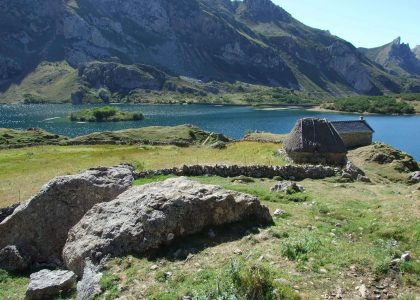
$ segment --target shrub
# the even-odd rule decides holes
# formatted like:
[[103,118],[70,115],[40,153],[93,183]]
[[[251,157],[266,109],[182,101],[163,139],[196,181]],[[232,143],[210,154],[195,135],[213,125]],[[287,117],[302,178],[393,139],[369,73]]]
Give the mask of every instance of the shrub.
[[305,234],[301,234],[303,235],[295,236],[291,237],[284,241],[281,246],[281,254],[289,259],[294,261],[297,260],[302,260],[306,261],[309,253],[314,252],[318,249],[320,245],[320,241],[316,239],[313,235]]

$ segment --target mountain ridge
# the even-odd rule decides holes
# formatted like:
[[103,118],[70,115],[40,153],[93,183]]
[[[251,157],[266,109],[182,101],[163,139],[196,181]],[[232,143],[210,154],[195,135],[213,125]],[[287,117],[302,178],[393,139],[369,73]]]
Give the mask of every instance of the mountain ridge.
[[[367,58],[351,44],[322,30],[311,28],[298,21],[282,8],[267,0],[247,0],[241,1],[219,0],[180,0],[175,3],[169,0],[148,1],[144,0],[83,0],[40,1],[18,0],[11,2],[0,0],[0,18],[3,25],[0,30],[0,89],[5,93],[14,85],[18,85],[43,62],[64,62],[75,68],[95,61],[106,62],[115,60],[126,65],[150,65],[172,76],[186,76],[208,82],[242,82],[331,95],[362,94],[374,95],[386,92],[399,92],[408,86],[403,80],[380,67]],[[77,81],[83,86],[83,79],[78,76]],[[413,83],[415,89],[420,83]],[[97,88],[109,88],[105,85]]]

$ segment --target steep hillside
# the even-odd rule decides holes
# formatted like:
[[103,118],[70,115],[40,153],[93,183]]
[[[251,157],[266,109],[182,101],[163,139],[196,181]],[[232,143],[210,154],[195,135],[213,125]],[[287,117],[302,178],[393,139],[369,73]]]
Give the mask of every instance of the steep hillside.
[[361,47],[360,51],[365,54],[368,58],[384,67],[386,69],[398,75],[420,75],[420,60],[416,56],[415,52],[411,50],[409,45],[401,42],[401,38],[399,37],[390,43],[380,47],[370,49],[362,48]]
[[[146,89],[151,80],[146,78],[146,83],[124,86],[109,86],[103,79],[108,68],[97,69],[87,84],[84,80],[84,65],[96,62],[122,64],[135,69],[140,68],[131,64],[154,66],[151,76],[155,79],[156,73],[192,78],[206,82],[242,82],[309,92],[315,95],[379,94],[386,91],[399,92],[402,88],[414,90],[419,83],[409,85],[375,65],[353,46],[327,32],[308,27],[296,20],[288,13],[268,0],[248,0],[240,1],[220,0],[181,0],[177,1],[163,0],[150,1],[142,0],[81,0],[39,1],[20,0],[12,1],[0,0],[0,91],[10,93],[10,88],[22,85],[29,74],[34,74],[38,65],[44,61],[68,65],[74,69],[79,68],[78,87],[71,86],[72,93],[81,92],[87,94],[86,90],[104,88],[111,92],[127,94],[133,89]],[[130,70],[129,74],[133,75],[136,71]],[[71,93],[66,96],[69,102]],[[158,84],[164,84],[161,79]]]

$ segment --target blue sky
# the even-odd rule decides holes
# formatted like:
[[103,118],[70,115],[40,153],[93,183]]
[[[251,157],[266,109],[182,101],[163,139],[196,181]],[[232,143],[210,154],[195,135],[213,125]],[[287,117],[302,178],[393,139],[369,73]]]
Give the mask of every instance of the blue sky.
[[281,6],[295,17],[295,18],[309,26],[321,29],[328,30],[333,34],[338,36],[352,43],[358,47],[376,47],[390,42],[399,36],[402,38],[402,42],[409,43],[412,48],[420,44],[420,0],[309,0],[274,0],[272,1]]

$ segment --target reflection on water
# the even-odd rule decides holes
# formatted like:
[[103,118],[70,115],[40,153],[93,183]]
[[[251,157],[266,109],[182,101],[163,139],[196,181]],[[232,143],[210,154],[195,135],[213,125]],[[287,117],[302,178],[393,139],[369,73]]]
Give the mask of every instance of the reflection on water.
[[[345,114],[313,112],[296,108],[270,108],[256,109],[249,107],[210,105],[138,105],[120,104],[119,108],[129,111],[142,111],[145,115],[145,120],[138,122],[98,123],[78,123],[70,122],[68,117],[71,112],[86,108],[87,106],[55,105],[0,105],[0,127],[19,128],[39,127],[54,133],[72,136],[84,135],[96,131],[106,131],[158,125],[168,125],[193,124],[209,131],[220,132],[234,138],[241,138],[247,130],[253,130],[268,131],[276,133],[286,133],[290,131],[297,120],[303,117],[313,117],[326,118],[332,120],[346,120],[357,119],[358,115],[350,114]],[[415,156],[420,161],[420,116],[375,116],[365,117],[376,131],[374,139],[378,141],[383,141],[403,150]]]

